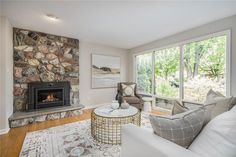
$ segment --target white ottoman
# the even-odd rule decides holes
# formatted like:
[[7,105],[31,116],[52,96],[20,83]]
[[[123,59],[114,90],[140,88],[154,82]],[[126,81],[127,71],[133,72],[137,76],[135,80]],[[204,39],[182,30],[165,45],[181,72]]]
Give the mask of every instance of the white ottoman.
[[151,97],[143,97],[142,100],[144,101],[144,105],[143,110],[145,112],[151,112],[152,108],[152,104],[151,106],[153,98]]

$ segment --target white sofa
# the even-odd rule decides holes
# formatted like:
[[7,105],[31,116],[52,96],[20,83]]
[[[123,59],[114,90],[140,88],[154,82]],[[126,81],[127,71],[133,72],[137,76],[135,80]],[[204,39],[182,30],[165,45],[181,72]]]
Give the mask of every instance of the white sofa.
[[207,124],[193,142],[188,149],[186,149],[176,144],[166,140],[154,134],[152,130],[141,128],[131,124],[124,126],[122,131],[122,140],[121,157],[236,157],[236,106],[230,110],[216,117]]

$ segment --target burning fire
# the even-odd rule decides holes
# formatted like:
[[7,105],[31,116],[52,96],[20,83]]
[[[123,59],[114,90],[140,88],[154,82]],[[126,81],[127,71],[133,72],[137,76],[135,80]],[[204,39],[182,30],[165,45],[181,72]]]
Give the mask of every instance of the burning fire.
[[55,96],[54,98],[54,96],[51,92],[44,101],[43,99],[43,102],[50,102],[58,100]]

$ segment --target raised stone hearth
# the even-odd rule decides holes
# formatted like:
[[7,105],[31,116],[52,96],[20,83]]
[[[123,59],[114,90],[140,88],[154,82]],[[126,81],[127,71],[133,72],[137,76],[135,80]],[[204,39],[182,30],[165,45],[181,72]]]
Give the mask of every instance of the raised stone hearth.
[[42,109],[38,111],[28,112],[15,112],[9,119],[9,123],[11,128],[23,126],[34,123],[57,119],[69,117],[81,115],[83,112],[81,109],[85,106],[80,105],[78,106],[72,106],[62,107],[52,108]]

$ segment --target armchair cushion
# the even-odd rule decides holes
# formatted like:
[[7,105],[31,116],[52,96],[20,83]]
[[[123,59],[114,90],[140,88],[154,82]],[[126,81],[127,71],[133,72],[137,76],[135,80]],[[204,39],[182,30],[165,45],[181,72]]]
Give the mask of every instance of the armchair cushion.
[[134,97],[123,97],[125,101],[126,100],[127,103],[132,104],[136,104],[141,103],[141,101],[138,97],[132,96]]

